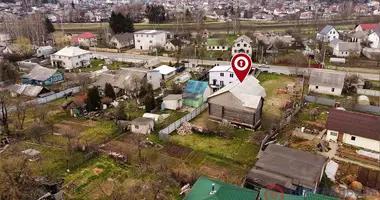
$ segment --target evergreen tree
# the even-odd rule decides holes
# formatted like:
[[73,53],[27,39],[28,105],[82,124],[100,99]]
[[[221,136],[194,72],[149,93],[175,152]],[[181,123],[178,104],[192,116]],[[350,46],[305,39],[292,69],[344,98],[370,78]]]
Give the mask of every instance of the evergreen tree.
[[165,8],[161,5],[147,5],[145,12],[145,14],[148,19],[150,23],[161,23],[166,21],[166,13]]
[[191,21],[192,17],[192,15],[190,11],[188,10],[190,9],[186,9],[185,15],[187,20]]
[[120,13],[116,14],[115,12],[112,12],[109,21],[109,25],[113,32],[116,34],[128,32],[132,33],[133,31],[134,33],[134,26],[133,21],[129,15],[125,16],[124,16]]
[[47,32],[47,33],[51,33],[55,32],[55,30],[54,26],[50,20],[48,19],[50,18],[45,18],[45,28]]
[[73,1],[72,1],[71,5],[74,10],[75,6],[75,5]]
[[126,120],[127,117],[125,111],[125,105],[121,102],[120,102],[117,107],[116,109],[115,116],[116,120]]
[[116,95],[112,86],[110,83],[106,83],[105,86],[105,97],[112,98],[110,99],[114,100],[116,99]]
[[93,87],[89,89],[87,93],[87,110],[90,111],[94,111],[100,109],[101,103],[101,99],[99,95],[99,92],[97,87]]
[[144,99],[144,103],[146,112],[150,112],[151,110],[155,109],[155,105],[154,92],[151,84],[148,84],[146,89],[147,93]]

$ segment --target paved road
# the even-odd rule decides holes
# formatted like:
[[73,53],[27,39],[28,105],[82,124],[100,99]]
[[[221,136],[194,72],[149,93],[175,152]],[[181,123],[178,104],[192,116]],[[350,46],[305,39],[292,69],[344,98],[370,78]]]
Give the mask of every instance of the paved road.
[[[151,60],[157,60],[157,59],[161,62],[172,62],[172,63],[176,62],[176,59],[172,57],[156,56],[144,55],[132,54],[122,53],[118,53],[98,52],[92,51],[94,56],[107,57],[112,59],[121,60],[129,62],[147,62]],[[308,68],[300,68],[284,66],[272,65],[266,65],[267,68],[260,68],[264,71],[267,71],[271,73],[279,73],[288,75],[295,74],[300,74],[304,73],[305,75],[309,75]],[[228,61],[204,60],[194,59],[184,59],[187,61],[195,63],[201,65],[201,64],[206,65],[213,65],[217,64],[222,65],[228,65],[231,63]],[[348,73],[361,75],[364,79],[373,80],[380,80],[380,69],[378,74],[370,73],[366,73],[346,72]],[[254,64],[255,67],[258,67],[258,64]]]

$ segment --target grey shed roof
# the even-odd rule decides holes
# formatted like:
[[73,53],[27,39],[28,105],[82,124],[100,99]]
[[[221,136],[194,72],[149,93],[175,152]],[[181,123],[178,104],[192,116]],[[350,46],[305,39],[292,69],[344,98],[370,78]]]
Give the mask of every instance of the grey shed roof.
[[360,51],[361,48],[360,43],[356,42],[340,42],[337,44],[337,48],[340,50],[338,51]]
[[346,78],[346,73],[342,72],[328,70],[324,70],[314,69],[311,73],[309,84],[312,85],[321,86],[325,86],[335,88],[343,88],[344,82],[345,76]]
[[342,40],[336,38],[330,41],[330,46],[336,47],[335,46],[340,42],[342,42]]
[[319,34],[326,35],[330,30],[334,28],[334,27],[330,25],[326,25],[319,33]]
[[254,169],[250,171],[247,178],[256,182],[264,182],[268,181],[269,185],[275,182],[284,186],[288,186],[289,189],[291,185],[299,185],[310,188],[315,188],[316,183],[318,182],[324,167],[326,160],[326,158],[320,155],[315,155],[311,153],[298,150],[273,144],[270,144],[265,150],[260,153],[260,158],[256,163]]
[[22,78],[32,79],[33,80],[44,81],[51,77],[57,70],[58,69],[52,69],[43,67],[38,65],[39,66],[35,66],[29,73],[30,74],[23,75]]
[[131,121],[131,124],[134,125],[146,125],[154,121],[152,120],[154,119],[143,117],[139,117]]
[[121,33],[123,34],[118,34],[114,35],[115,39],[120,42],[124,42],[133,40],[134,38],[134,33]]
[[116,74],[112,74],[104,73],[99,76],[98,75],[96,82],[92,85],[95,85],[99,87],[104,88],[106,83],[110,83],[113,87],[123,88],[128,87],[132,90],[135,86],[133,78],[134,79],[138,80],[136,81],[141,81],[147,73],[141,71],[123,70],[118,70]]
[[162,99],[164,100],[178,100],[182,99],[182,94],[171,94],[167,95],[167,96]]

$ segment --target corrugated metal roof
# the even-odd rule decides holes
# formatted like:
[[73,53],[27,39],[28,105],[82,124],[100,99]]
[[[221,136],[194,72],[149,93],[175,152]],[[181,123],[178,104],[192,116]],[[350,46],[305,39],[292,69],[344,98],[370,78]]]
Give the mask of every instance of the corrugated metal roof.
[[241,101],[243,102],[243,106],[256,109],[258,107],[261,97],[265,98],[266,94],[265,89],[260,85],[258,80],[250,74],[242,83],[238,81],[229,84],[225,86],[210,96],[209,98],[219,95],[226,92],[230,92],[237,98]]
[[40,66],[41,65],[37,65],[27,74],[22,76],[21,78],[25,78],[34,80],[43,81],[47,80],[49,78],[54,75],[55,72],[59,70],[55,69],[52,69]]
[[326,35],[330,30],[334,28],[334,27],[330,25],[326,25],[319,33],[319,34]]
[[[256,199],[258,195],[258,191],[248,189],[225,183],[205,177],[201,176],[196,182],[193,186],[191,190],[186,196],[183,200],[252,200]],[[213,184],[214,184],[214,193],[211,193]]]
[[89,54],[91,52],[78,48],[80,47],[74,47],[69,46],[65,47],[54,54],[54,55],[59,56],[63,56],[72,57],[81,55],[85,54]]
[[153,70],[158,70],[161,74],[166,75],[175,71],[176,69],[173,67],[171,67],[166,65],[162,65],[158,67]]
[[344,80],[346,76],[346,73],[342,72],[335,71],[329,70],[325,70],[315,69],[311,72],[309,84],[312,85],[321,86],[325,86],[335,88],[343,88],[344,84]]
[[367,114],[347,111],[335,109],[331,109],[329,112],[326,124],[326,129],[354,135],[375,140],[380,141],[380,116],[378,116]]

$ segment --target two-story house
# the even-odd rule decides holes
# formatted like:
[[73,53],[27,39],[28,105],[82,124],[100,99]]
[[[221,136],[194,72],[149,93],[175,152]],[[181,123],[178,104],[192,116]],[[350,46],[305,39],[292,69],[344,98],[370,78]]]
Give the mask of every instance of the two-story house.
[[50,56],[51,60],[51,65],[55,67],[61,67],[66,69],[70,69],[89,66],[90,62],[91,52],[75,47],[67,46],[54,54]]
[[150,50],[154,47],[164,47],[165,43],[166,45],[166,40],[167,36],[166,31],[160,30],[142,30],[134,33],[135,47],[135,49],[146,50]]
[[252,45],[252,39],[247,36],[243,35],[242,35],[234,41],[234,44],[232,48],[232,56],[239,53],[244,53],[250,56],[252,56],[252,48],[251,43]]
[[234,73],[232,67],[229,65],[218,65],[209,70],[209,84],[211,88],[215,91],[219,89],[225,85],[233,82],[238,81],[238,79]]
[[72,42],[75,44],[80,45],[78,46],[92,47],[97,45],[97,36],[94,34],[89,32],[85,32],[79,35],[75,36],[72,37]]
[[339,33],[333,26],[329,25],[327,25],[318,33],[317,34],[317,40],[320,40],[325,42],[329,42],[334,39],[339,39]]

